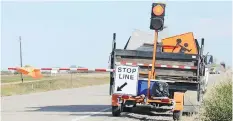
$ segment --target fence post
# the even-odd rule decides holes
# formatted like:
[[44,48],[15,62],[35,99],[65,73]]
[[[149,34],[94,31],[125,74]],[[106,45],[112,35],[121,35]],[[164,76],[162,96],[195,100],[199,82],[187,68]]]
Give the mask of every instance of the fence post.
[[49,91],[51,88],[51,81],[53,80],[50,80],[49,83]]
[[33,82],[31,86],[32,90],[34,90],[34,87]]

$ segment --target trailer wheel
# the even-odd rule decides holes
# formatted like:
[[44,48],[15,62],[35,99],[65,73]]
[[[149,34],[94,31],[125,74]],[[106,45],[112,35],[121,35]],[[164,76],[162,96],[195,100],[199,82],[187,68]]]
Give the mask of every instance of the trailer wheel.
[[123,107],[123,112],[131,112],[132,110],[132,108],[130,107]]
[[121,107],[119,106],[112,106],[112,115],[115,116],[120,116],[121,112]]
[[174,111],[173,114],[173,120],[176,121],[180,121],[181,120],[182,112],[183,111]]

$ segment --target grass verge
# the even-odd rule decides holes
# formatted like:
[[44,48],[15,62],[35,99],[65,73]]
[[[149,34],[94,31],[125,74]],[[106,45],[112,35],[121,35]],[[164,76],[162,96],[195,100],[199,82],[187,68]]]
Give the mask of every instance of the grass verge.
[[72,75],[63,75],[52,78],[51,79],[37,82],[33,82],[16,84],[5,85],[1,85],[1,95],[4,96],[18,95],[22,94],[26,94],[36,92],[42,92],[52,90],[64,89],[69,88],[74,88],[86,86],[97,85],[109,83],[109,74],[104,74],[100,75],[94,74],[81,74],[83,75],[75,74]]
[[204,101],[203,104],[201,116],[201,120],[204,121],[232,121],[232,80],[231,76],[229,76],[226,78],[217,85],[213,87],[208,96]]
[[[1,82],[2,84],[7,83],[21,82],[21,78],[20,75],[1,75]],[[31,78],[33,77],[23,75],[24,82],[37,80],[39,79]],[[43,79],[49,79],[53,77],[44,76]]]

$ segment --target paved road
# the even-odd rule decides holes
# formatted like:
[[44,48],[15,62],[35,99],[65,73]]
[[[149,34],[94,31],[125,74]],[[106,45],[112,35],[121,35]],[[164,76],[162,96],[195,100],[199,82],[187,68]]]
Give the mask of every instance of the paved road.
[[[135,113],[123,113],[122,117],[115,118],[111,116],[111,98],[108,94],[108,85],[102,85],[98,86],[86,87],[81,88],[61,90],[39,93],[25,95],[2,97],[2,121],[119,121],[123,120],[128,121],[142,120],[151,119],[157,119],[157,121],[165,120],[166,121],[172,120],[172,116],[168,115],[164,117],[158,116],[154,113],[152,116],[148,114],[146,115]],[[216,81],[218,76],[210,76],[211,82],[212,83]]]

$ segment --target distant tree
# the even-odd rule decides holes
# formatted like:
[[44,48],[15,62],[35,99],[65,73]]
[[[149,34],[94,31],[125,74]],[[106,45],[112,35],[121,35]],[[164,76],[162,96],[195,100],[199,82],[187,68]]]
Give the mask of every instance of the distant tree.
[[16,75],[20,73],[18,71],[13,71],[15,72],[12,74]]

